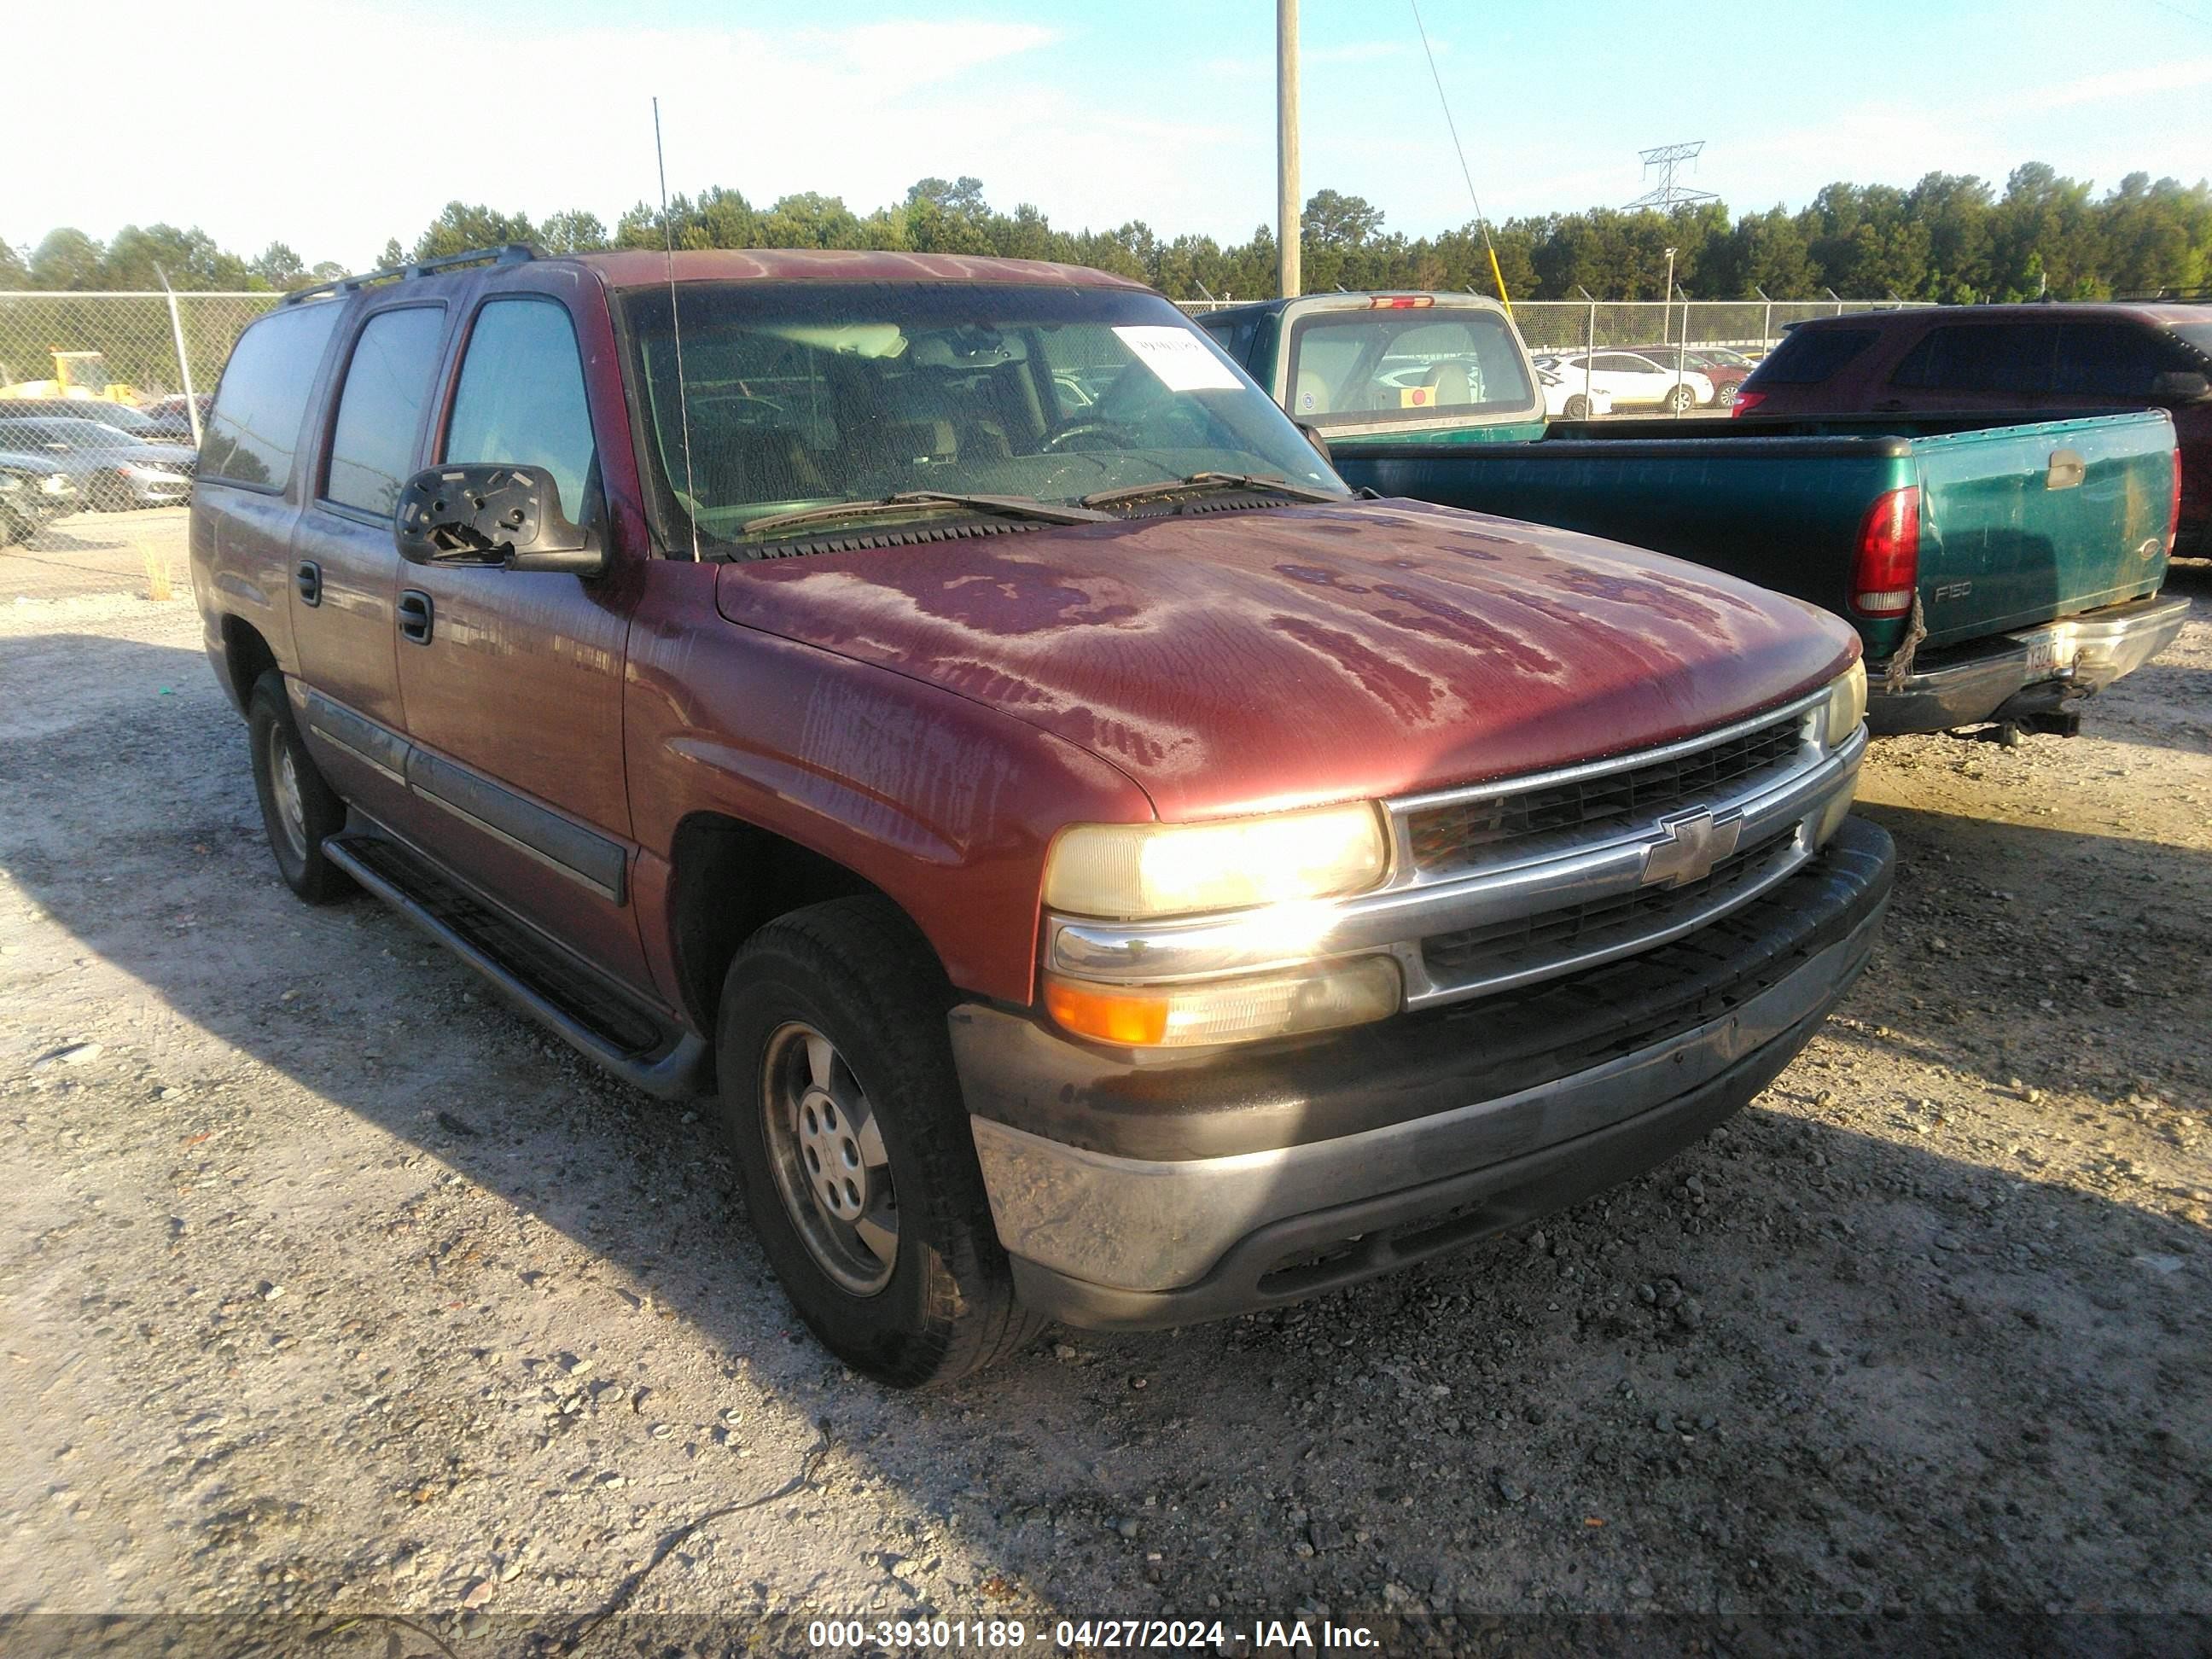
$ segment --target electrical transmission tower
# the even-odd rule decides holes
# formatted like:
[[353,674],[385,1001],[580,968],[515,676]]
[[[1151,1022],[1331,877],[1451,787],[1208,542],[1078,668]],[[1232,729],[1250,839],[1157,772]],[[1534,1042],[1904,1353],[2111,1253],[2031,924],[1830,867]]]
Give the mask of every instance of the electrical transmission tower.
[[1661,146],[1639,152],[1647,183],[1656,172],[1658,183],[1626,207],[1629,210],[1650,208],[1666,213],[1680,206],[1718,198],[1716,193],[1692,189],[1677,183],[1678,171],[1683,163],[1693,161],[1703,150],[1705,140]]

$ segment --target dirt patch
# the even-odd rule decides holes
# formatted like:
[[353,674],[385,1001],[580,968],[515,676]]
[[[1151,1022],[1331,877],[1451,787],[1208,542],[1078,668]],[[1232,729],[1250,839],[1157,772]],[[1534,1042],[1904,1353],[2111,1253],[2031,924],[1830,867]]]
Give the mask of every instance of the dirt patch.
[[310,911],[281,888],[260,837],[242,735],[200,656],[191,608],[112,594],[0,605],[0,1150],[15,1217],[0,1251],[0,1612],[403,1614],[456,1644],[578,1636],[596,1610],[712,1615],[740,1630],[781,1619],[1167,1616],[1231,1620],[1395,1612],[1433,1643],[1466,1645],[1476,1615],[1552,1611],[1791,1614],[1948,1615],[2203,1613],[2212,1607],[2208,1387],[2208,926],[2212,895],[2212,571],[2177,571],[2198,616],[2166,657],[2092,706],[2082,738],[2006,749],[1937,737],[1879,744],[1863,797],[1904,849],[1895,910],[1873,969],[1811,1048],[1750,1111],[1658,1173],[1528,1232],[1297,1309],[1170,1335],[1110,1340],[1052,1332],[1016,1363],[948,1393],[896,1397],[856,1381],[804,1338],[751,1243],[710,1122],[613,1085],[491,1002],[470,974],[370,902]]

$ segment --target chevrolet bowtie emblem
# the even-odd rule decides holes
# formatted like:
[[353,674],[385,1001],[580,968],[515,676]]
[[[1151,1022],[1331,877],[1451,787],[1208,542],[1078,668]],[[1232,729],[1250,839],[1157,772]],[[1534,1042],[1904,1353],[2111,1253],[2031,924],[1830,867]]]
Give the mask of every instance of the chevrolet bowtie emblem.
[[1704,807],[1662,819],[1659,826],[1662,839],[1647,849],[1642,878],[1644,884],[1678,887],[1702,879],[1735,849],[1742,828],[1741,814],[1733,810],[1718,818]]

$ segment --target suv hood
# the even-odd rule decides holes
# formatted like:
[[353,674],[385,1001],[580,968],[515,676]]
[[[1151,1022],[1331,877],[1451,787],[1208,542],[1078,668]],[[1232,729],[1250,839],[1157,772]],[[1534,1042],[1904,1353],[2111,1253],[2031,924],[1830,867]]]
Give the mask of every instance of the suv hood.
[[1083,746],[1127,774],[1169,821],[1358,797],[1388,797],[1554,767],[1674,741],[1811,690],[1846,668],[1857,647],[1848,629],[1810,606],[1679,561],[1569,532],[1401,500],[1190,515],[957,538],[725,565],[717,575],[718,607],[727,618],[942,687]]

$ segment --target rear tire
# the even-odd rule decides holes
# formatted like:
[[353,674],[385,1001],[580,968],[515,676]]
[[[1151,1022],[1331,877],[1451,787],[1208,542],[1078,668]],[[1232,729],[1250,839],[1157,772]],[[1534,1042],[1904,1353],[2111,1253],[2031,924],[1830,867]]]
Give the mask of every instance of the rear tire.
[[247,708],[254,779],[268,839],[282,878],[296,896],[313,905],[331,903],[357,890],[352,879],[326,857],[321,843],[343,828],[346,817],[345,805],[320,774],[307,751],[294,721],[281,670],[271,668],[261,675],[251,690]]
[[991,1217],[945,1029],[953,994],[928,945],[888,900],[861,896],[812,905],[769,923],[738,951],[725,979],[717,1026],[717,1061],[723,1110],[753,1227],[796,1312],[831,1353],[878,1382],[902,1389],[950,1382],[980,1370],[1027,1342],[1044,1322],[1020,1308]]
[[1680,415],[1696,404],[1695,393],[1686,386],[1678,386],[1670,389],[1664,401],[1663,406],[1669,414]]
[[1563,407],[1563,419],[1577,421],[1588,418],[1590,411],[1589,399],[1582,394],[1575,394],[1567,399]]

